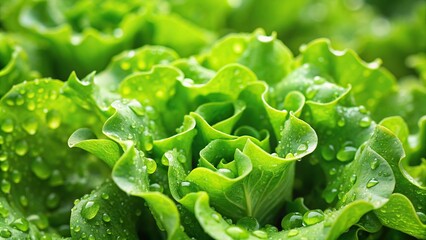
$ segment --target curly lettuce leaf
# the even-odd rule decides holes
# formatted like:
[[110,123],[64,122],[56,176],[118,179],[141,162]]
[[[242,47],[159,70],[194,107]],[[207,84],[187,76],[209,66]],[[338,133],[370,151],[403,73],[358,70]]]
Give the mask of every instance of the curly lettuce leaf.
[[40,44],[42,49],[49,55],[51,60],[49,64],[54,66],[55,75],[64,80],[73,70],[80,74],[85,75],[94,70],[98,71],[106,67],[112,56],[117,54],[125,49],[131,48],[134,39],[140,27],[140,23],[144,23],[144,11],[138,11],[141,6],[134,1],[124,3],[113,0],[106,2],[99,2],[79,1],[74,4],[66,1],[47,0],[31,2],[25,5],[19,14],[19,22],[26,32],[31,34]]
[[[92,128],[95,124],[96,119],[92,114],[81,109],[68,98],[61,94],[62,82],[49,79],[41,79],[17,85],[0,100],[0,147],[2,194],[4,206],[9,206],[9,210],[2,213],[6,224],[12,227],[16,225],[17,229],[30,236],[40,236],[38,232],[57,234],[68,236],[69,212],[75,199],[97,186],[106,176],[107,172],[104,166],[96,159],[82,152],[66,148],[67,137],[76,129],[81,126]],[[57,149],[51,152],[51,148]]]
[[351,93],[354,97],[356,105],[363,105],[370,109],[375,109],[379,105],[379,100],[385,96],[396,88],[396,79],[386,69],[380,68],[378,62],[367,63],[363,62],[353,50],[347,50],[339,51],[332,49],[330,42],[324,39],[318,39],[301,48],[301,55],[297,58],[300,65],[307,63],[316,66],[320,71],[323,76],[331,77],[333,82],[345,87],[351,84],[352,88]]
[[7,35],[0,33],[0,98],[10,90],[12,86],[20,83],[27,80],[32,80],[38,77],[38,73],[31,70],[28,60],[28,57],[24,50],[11,39]]
[[205,65],[213,69],[217,70],[230,63],[239,63],[248,67],[254,72],[255,72],[258,78],[265,81],[270,84],[275,84],[284,78],[291,70],[293,55],[287,47],[280,41],[276,39],[276,35],[274,34],[270,36],[265,35],[262,30],[258,30],[251,34],[232,34],[222,39],[215,44],[207,55]]
[[77,239],[83,238],[106,239],[113,237],[111,236],[129,239],[138,239],[138,227],[141,223],[137,219],[142,213],[142,208],[143,204],[141,199],[128,197],[126,193],[122,191],[111,181],[106,181],[90,193],[75,201],[75,206],[72,208],[70,229],[72,238]]

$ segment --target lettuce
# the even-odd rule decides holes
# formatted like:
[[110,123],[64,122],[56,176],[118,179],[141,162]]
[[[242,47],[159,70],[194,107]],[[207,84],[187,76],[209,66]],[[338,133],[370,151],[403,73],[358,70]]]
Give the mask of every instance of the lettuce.
[[[222,1],[155,1],[122,3],[114,0],[104,2],[76,1],[11,1],[7,11],[12,16],[6,27],[24,35],[52,59],[45,63],[64,81],[40,77],[44,72],[35,61],[44,57],[27,58],[36,52],[23,43],[22,37],[0,34],[0,237],[7,239],[316,239],[426,239],[426,81],[414,77],[399,81],[377,61],[367,63],[353,50],[336,50],[328,39],[316,39],[302,46],[296,55],[274,34],[268,35],[261,28],[249,33],[231,33],[215,41],[216,33],[226,24],[235,25],[257,5],[252,1],[241,3]],[[281,3],[275,0],[263,24],[276,28],[285,24],[274,18]],[[423,77],[423,54],[411,57],[411,63]],[[205,15],[192,9],[197,5],[218,7]],[[230,18],[228,24],[223,18],[231,13],[242,18]]]

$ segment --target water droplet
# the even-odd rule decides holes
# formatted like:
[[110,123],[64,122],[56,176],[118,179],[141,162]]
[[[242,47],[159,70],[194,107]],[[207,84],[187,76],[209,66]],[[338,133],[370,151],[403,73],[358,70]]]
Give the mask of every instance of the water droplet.
[[345,146],[339,150],[336,156],[339,161],[345,162],[353,159],[357,150],[358,149],[352,146],[348,145],[349,146]]
[[359,122],[359,126],[365,128],[365,127],[369,127],[370,126],[372,121],[370,117],[366,116],[362,118],[361,118]]
[[29,227],[29,223],[27,219],[23,218],[19,218],[15,220],[11,223],[11,227],[12,226],[21,231],[24,232],[28,231]]
[[17,169],[13,170],[11,175],[12,179],[12,180],[14,183],[18,183],[20,182],[22,178],[22,174],[17,170],[15,170]]
[[60,186],[64,184],[64,180],[62,175],[60,171],[56,169],[54,171],[53,169],[51,176],[49,180],[49,185],[52,186]]
[[0,236],[3,238],[10,238],[12,235],[11,231],[5,228],[4,228],[0,230]]
[[290,237],[297,236],[299,234],[299,230],[295,229],[292,229],[288,232],[287,236]]
[[180,189],[179,189],[182,196],[186,195],[187,194],[192,192],[196,192],[197,190],[195,185],[190,182],[186,181],[182,181],[180,185]]
[[335,175],[337,173],[337,169],[333,167],[333,168],[330,169],[329,172],[330,175]]
[[326,82],[326,81],[323,77],[317,76],[315,76],[314,79],[313,78],[315,84],[320,85]]
[[368,112],[368,111],[365,106],[362,105],[358,107],[360,113],[367,114]]
[[329,161],[333,160],[335,157],[335,150],[333,145],[327,145],[329,146],[325,146],[321,148],[321,154],[324,159],[324,160]]
[[288,214],[282,219],[281,224],[283,230],[289,230],[295,228],[301,227],[303,222],[303,216],[298,212],[293,212]]
[[149,186],[149,190],[152,192],[163,192],[164,188],[159,184],[158,183],[154,183]]
[[55,110],[50,110],[46,115],[46,121],[49,128],[54,129],[58,128],[60,126],[61,122],[61,117],[59,112]]
[[110,222],[111,220],[110,216],[106,213],[103,213],[102,218],[103,221],[106,222]]
[[416,212],[416,213],[420,220],[423,224],[426,224],[426,214],[422,212],[418,212],[420,211]]
[[307,89],[305,94],[307,99],[309,100],[314,98],[318,92],[318,89],[312,88],[313,87]]
[[143,148],[147,151],[151,151],[152,150],[154,145],[153,144],[153,139],[151,134],[145,134],[142,140],[142,144]]
[[0,151],[0,162],[2,162],[6,161],[8,157],[6,152],[4,151]]
[[370,162],[370,166],[372,170],[378,169],[376,168],[379,166],[379,162],[377,158],[375,158]]
[[177,157],[177,159],[179,162],[183,164],[186,163],[187,160],[186,157],[183,153],[179,153]]
[[219,168],[216,172],[226,177],[231,178],[235,178],[235,176],[233,172],[229,169],[223,168]]
[[252,234],[257,237],[261,239],[267,239],[268,236],[266,232],[261,230],[255,230],[257,231],[253,231]]
[[74,232],[76,232],[76,233],[80,232],[81,228],[81,227],[77,225],[77,226],[74,227]]
[[14,123],[12,119],[5,119],[2,124],[1,126],[1,130],[6,133],[10,133],[13,132],[14,128]]
[[1,182],[1,188],[2,192],[7,194],[10,193],[11,186],[10,182],[5,179],[4,178]]
[[250,217],[243,217],[237,221],[237,225],[249,231],[253,231],[258,230],[260,226],[259,223],[256,218]]
[[291,153],[287,153],[285,157],[286,158],[294,158],[295,157],[293,153],[289,152]]
[[0,215],[4,218],[8,217],[9,214],[9,210],[3,206],[3,205],[0,201]]
[[28,143],[24,140],[20,140],[16,142],[15,147],[15,153],[19,156],[24,156],[28,151]]
[[129,62],[121,62],[120,66],[122,70],[127,71],[125,70],[129,70],[131,66]]
[[350,177],[350,181],[352,185],[356,183],[357,177],[358,176],[354,174]]
[[310,226],[320,222],[324,220],[324,214],[321,210],[317,209],[318,210],[311,210],[305,213],[303,217],[303,220],[306,225]]
[[146,162],[145,163],[147,168],[147,172],[148,174],[152,174],[156,171],[157,167],[157,165],[155,161],[156,160],[154,160],[150,158],[146,158]]
[[22,124],[22,127],[28,134],[33,135],[37,132],[38,128],[38,123],[36,119],[31,117],[31,118],[26,119]]
[[306,152],[308,149],[308,145],[304,143],[303,143],[298,146],[296,154],[300,154]]
[[379,182],[376,178],[371,178],[373,179],[370,179],[367,183],[366,187],[369,188],[376,186]]
[[31,164],[31,169],[34,174],[39,178],[44,180],[49,178],[51,174],[51,170],[49,166],[45,163],[41,157],[35,157]]
[[51,193],[47,196],[46,201],[46,206],[51,209],[52,209],[56,208],[59,204],[60,202],[60,198],[58,194],[54,193]]
[[88,240],[96,240],[96,239],[93,235],[89,235]]
[[27,207],[28,205],[28,199],[25,195],[21,195],[19,199],[20,200],[20,204],[24,207]]
[[340,128],[341,127],[345,126],[346,123],[345,118],[342,117],[338,119],[337,124]]
[[43,215],[38,215],[34,214],[27,217],[27,220],[32,223],[36,225],[38,229],[42,230],[47,228],[48,226],[49,228],[49,222],[47,217]]
[[236,226],[229,226],[225,231],[229,236],[235,239],[244,239],[249,237],[249,236],[248,232],[241,228]]
[[108,194],[104,192],[104,193],[101,194],[101,198],[105,200],[108,200],[109,199],[109,195]]
[[173,156],[172,152],[168,151],[169,152],[166,152],[163,156],[161,160],[161,163],[165,166],[169,166],[169,162],[171,158],[172,160]]
[[221,215],[218,213],[215,212],[211,214],[211,216],[216,222],[220,222],[221,218]]
[[87,201],[87,202],[84,206],[81,212],[81,215],[85,218],[89,220],[94,218],[97,214],[99,210],[100,206],[96,202],[92,201]]
[[8,161],[3,161],[0,166],[0,167],[3,172],[7,172],[8,171],[10,166]]
[[30,111],[34,111],[36,107],[36,105],[34,101],[28,101],[27,104],[27,109]]

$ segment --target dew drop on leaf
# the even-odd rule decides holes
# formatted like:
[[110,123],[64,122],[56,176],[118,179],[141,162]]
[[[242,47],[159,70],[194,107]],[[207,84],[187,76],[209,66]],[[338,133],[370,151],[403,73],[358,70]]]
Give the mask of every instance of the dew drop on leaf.
[[260,226],[259,223],[256,218],[250,217],[247,216],[242,218],[237,221],[237,225],[249,231],[253,231],[258,230]]
[[23,218],[18,218],[14,220],[11,224],[11,226],[12,226],[21,231],[24,232],[28,231],[29,227],[29,223],[28,220],[22,217]]
[[30,135],[34,135],[37,132],[38,128],[38,123],[36,119],[31,117],[31,118],[26,119],[22,124],[22,128]]
[[303,143],[299,145],[297,149],[297,154],[300,154],[306,152],[308,149],[308,145],[304,143]]
[[6,152],[5,151],[1,151],[0,154],[0,162],[6,161],[8,157]]
[[301,227],[303,222],[303,216],[298,212],[293,212],[288,214],[282,219],[281,224],[283,230],[289,230],[295,228]]
[[231,178],[235,178],[235,176],[233,172],[229,169],[225,168],[219,168],[216,172],[226,177]]
[[12,119],[5,119],[1,125],[1,130],[6,133],[10,133],[13,132],[14,128],[14,123]]
[[366,187],[369,188],[376,186],[379,182],[376,178],[371,178],[373,179],[370,179],[367,183]]
[[299,234],[299,230],[295,229],[292,229],[288,232],[287,236],[290,237],[297,236]]
[[77,233],[80,232],[81,228],[81,227],[77,225],[78,226],[75,226],[73,230],[75,230],[73,231]]
[[332,145],[327,145],[329,146],[325,146],[321,148],[321,156],[325,159],[323,160],[329,161],[333,160],[336,155],[336,153],[334,149],[334,146]]
[[15,153],[19,156],[24,156],[28,151],[28,143],[24,140],[20,140],[16,142],[15,147]]
[[352,185],[355,184],[355,183],[357,179],[357,175],[353,174],[350,178],[350,181]]
[[159,184],[158,183],[154,183],[149,186],[149,190],[153,192],[163,192],[164,188]]
[[371,121],[372,121],[370,117],[366,116],[362,118],[361,118],[359,122],[359,126],[365,128],[365,127],[369,127],[371,125]]
[[12,176],[11,174],[12,180],[15,183],[19,183],[21,181],[22,177],[21,171],[20,173],[19,171],[15,169],[15,170],[12,171]]
[[103,213],[102,216],[102,220],[105,222],[110,222],[111,220],[110,216],[106,213]]
[[267,239],[268,236],[266,232],[261,230],[255,230],[257,231],[253,231],[252,234],[257,237],[261,239]]
[[20,203],[23,207],[27,207],[28,205],[28,199],[25,195],[21,195],[19,199]]
[[423,224],[426,224],[426,214],[422,212],[418,212],[420,211],[416,212],[416,213],[420,220]]
[[11,186],[10,182],[5,179],[4,178],[1,182],[1,188],[2,192],[6,194],[10,193],[11,187]]
[[54,193],[50,193],[47,197],[46,202],[46,206],[51,209],[52,209],[56,208],[59,204],[60,202],[60,198],[58,194]]
[[213,219],[214,220],[217,222],[220,222],[221,218],[221,215],[218,213],[215,212],[211,214],[211,216]]
[[377,169],[378,165],[379,167],[379,162],[377,158],[374,158],[370,163],[370,168],[373,170]]
[[41,157],[35,157],[31,164],[31,169],[34,174],[39,178],[44,180],[45,179],[49,178],[51,174],[51,170],[49,166],[45,163]]
[[353,159],[357,150],[358,149],[352,146],[345,146],[339,150],[336,156],[339,161],[345,162]]
[[0,167],[3,172],[7,172],[9,170],[9,166],[10,166],[8,161],[3,161],[0,166]]
[[147,151],[151,151],[153,148],[153,139],[151,135],[149,134],[145,134],[143,137],[142,141],[142,145],[145,150]]
[[3,238],[10,238],[12,236],[12,232],[9,230],[5,228],[4,228],[0,230],[0,236]]
[[231,238],[238,239],[244,239],[249,237],[249,233],[243,229],[239,227],[235,226],[229,226],[225,231]]
[[92,219],[96,216],[98,212],[100,207],[99,204],[93,201],[88,201],[84,206],[82,209],[81,214],[82,216],[88,220]]
[[308,226],[316,224],[324,220],[324,214],[321,210],[317,209],[319,210],[311,210],[305,213],[303,217],[303,222]]
[[54,129],[58,128],[60,126],[61,122],[61,117],[59,112],[55,110],[50,110],[46,115],[46,122],[49,128]]
[[108,200],[109,199],[109,195],[108,194],[104,192],[104,193],[101,194],[101,198],[105,200]]
[[154,160],[150,158],[146,158],[146,159],[145,163],[147,168],[147,172],[148,174],[152,174],[156,171],[157,167],[157,165],[155,161],[156,160]]

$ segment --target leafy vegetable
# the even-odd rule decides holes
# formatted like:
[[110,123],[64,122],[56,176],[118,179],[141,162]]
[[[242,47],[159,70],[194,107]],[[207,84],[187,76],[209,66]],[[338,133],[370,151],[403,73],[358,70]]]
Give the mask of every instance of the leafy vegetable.
[[[299,10],[316,12],[296,26],[316,28],[314,22],[328,21],[330,17],[321,15],[322,6],[330,6],[330,15],[343,20],[335,4],[346,4],[346,13],[362,8],[352,1],[310,4],[311,10],[303,10],[308,0],[291,4],[284,1],[259,2],[253,1],[116,1],[9,0],[0,3],[1,27],[8,31],[0,34],[0,236],[5,239],[331,239],[426,239],[426,82],[414,76],[398,80],[377,61],[366,63],[354,50],[336,50],[328,39],[317,39],[301,46],[300,53],[293,53],[278,37],[290,29]],[[420,78],[424,77],[424,55],[420,53],[410,57],[408,63],[417,70]],[[281,31],[268,36],[262,28],[249,33],[232,33],[215,40],[232,28],[250,30],[257,25]],[[355,13],[368,19],[374,18],[374,10]],[[283,10],[288,17],[288,22],[279,17]],[[45,75],[52,76],[65,81],[39,77]],[[257,8],[269,9],[266,15]],[[206,7],[212,11],[199,11]]]

